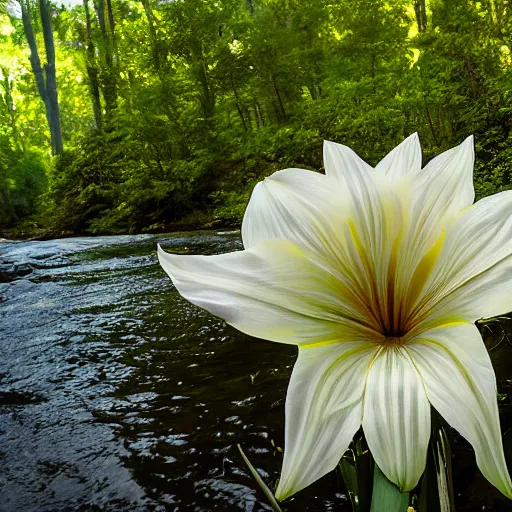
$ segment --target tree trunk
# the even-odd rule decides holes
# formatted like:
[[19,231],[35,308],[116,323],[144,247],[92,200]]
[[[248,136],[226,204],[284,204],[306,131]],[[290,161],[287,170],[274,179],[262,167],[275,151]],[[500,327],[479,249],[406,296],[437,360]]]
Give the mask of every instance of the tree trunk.
[[52,135],[52,144],[54,154],[61,154],[63,151],[62,135],[58,97],[56,75],[55,54],[55,50],[52,26],[51,23],[50,8],[46,0],[39,0],[40,12],[47,62],[45,66],[47,101],[47,108],[49,115],[50,130]]
[[281,95],[278,88],[276,82],[275,77],[272,73],[271,77],[274,90],[275,93],[278,101],[279,107],[279,111],[278,109],[279,114],[281,114],[277,117],[282,119],[279,120],[282,122],[286,121],[287,117],[286,111],[285,111],[281,96]]
[[[106,116],[110,116],[117,106],[117,81],[116,72],[114,68],[113,49],[112,32],[114,26],[109,24],[110,28],[110,37],[107,31],[107,27],[105,19],[105,13],[104,0],[95,0],[94,4],[100,29],[102,44],[100,50],[103,50],[104,60],[101,76],[101,83],[103,95],[105,103]],[[106,9],[109,9],[108,4]]]
[[425,97],[424,99],[424,103],[426,111],[426,115],[427,119],[433,139],[437,147],[439,147],[439,144],[434,126],[429,107],[427,103]]
[[57,155],[63,153],[63,147],[56,79],[55,58],[55,52],[53,34],[49,9],[46,0],[39,0],[40,14],[42,25],[46,54],[47,62],[43,70],[38,52],[37,44],[31,21],[29,9],[28,5],[25,0],[20,0],[24,30],[30,50],[30,59],[32,70],[36,79],[38,91],[45,104],[46,116],[50,130],[52,146],[52,154]]
[[236,107],[244,129],[246,131],[248,130],[247,126],[241,106],[237,90],[235,86],[234,80],[232,74],[230,77],[233,91],[235,98]]
[[376,86],[375,82],[376,70],[376,56],[372,52],[371,57],[371,72],[372,86],[372,90],[373,94],[376,94]]
[[[255,103],[254,108],[254,116],[256,124],[256,128],[259,129],[261,128],[261,124],[260,117],[259,117],[257,105]],[[249,119],[251,116],[251,111],[249,108]]]
[[427,27],[426,4],[425,0],[414,0],[414,6],[418,28],[419,33],[425,32]]
[[87,61],[86,65],[89,81],[95,126],[99,130],[102,125],[101,108],[100,91],[98,73],[98,69],[96,63],[95,47],[92,38],[92,34],[91,19],[89,5],[89,0],[83,0],[86,20],[86,27],[87,33],[86,37],[87,57]]
[[265,120],[263,108],[259,102],[255,102],[255,111],[257,115],[257,118],[259,118],[258,128],[261,126],[265,126]]
[[200,95],[201,103],[204,115],[205,118],[209,119],[213,117],[215,109],[215,99],[209,83],[208,78],[206,72],[206,62],[202,61],[199,65],[198,71],[198,75],[199,81],[201,85],[201,93]]
[[111,38],[112,38],[113,45],[115,48],[115,27],[113,13],[111,0],[106,0],[107,4],[107,8],[109,24]]
[[1,68],[3,77],[4,77],[2,85],[4,92],[3,96],[1,98],[4,105],[5,110],[11,130],[12,139],[18,143],[18,136],[16,122],[16,110],[14,102],[12,93],[13,89],[12,87],[12,83],[9,79],[9,69],[5,67]]
[[[115,25],[113,12],[112,5],[112,0],[106,0],[107,5],[108,19],[110,32],[111,46],[112,53],[113,59],[113,66],[116,70],[115,75],[117,78],[117,70],[119,66],[119,60],[115,30]],[[117,85],[117,79],[116,81],[116,87]]]
[[148,23],[151,41],[152,50],[153,58],[154,65],[157,72],[159,71],[161,66],[160,57],[159,46],[156,31],[153,11],[151,7],[150,0],[141,0],[146,16]]

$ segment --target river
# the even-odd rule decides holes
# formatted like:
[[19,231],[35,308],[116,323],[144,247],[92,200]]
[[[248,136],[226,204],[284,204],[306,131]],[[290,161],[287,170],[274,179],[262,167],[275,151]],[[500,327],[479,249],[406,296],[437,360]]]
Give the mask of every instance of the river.
[[[265,480],[272,485],[278,479],[282,457],[285,392],[296,354],[296,348],[252,339],[182,299],[156,261],[156,243],[178,253],[213,254],[242,248],[238,233],[201,232],[166,235],[139,235],[0,243],[0,492],[0,510],[5,512],[108,511],[271,511],[235,448],[240,443]],[[508,504],[477,472],[471,451],[462,439],[455,442],[456,484],[458,511],[511,510]],[[304,491],[284,506],[289,511],[351,511],[350,501],[334,472]],[[507,454],[512,454],[512,415],[510,403],[510,344],[504,338],[495,353],[500,385],[502,418]],[[500,341],[501,326],[483,332],[491,345]],[[505,321],[505,332],[512,331]]]

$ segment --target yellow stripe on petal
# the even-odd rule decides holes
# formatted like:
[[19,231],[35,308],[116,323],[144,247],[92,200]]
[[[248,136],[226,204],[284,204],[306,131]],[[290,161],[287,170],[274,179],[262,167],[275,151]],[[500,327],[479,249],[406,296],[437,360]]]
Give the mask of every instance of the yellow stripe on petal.
[[417,298],[420,293],[436,262],[444,242],[446,235],[446,233],[444,229],[434,244],[425,254],[416,268],[411,280],[411,284],[409,288],[408,299],[412,302]]
[[336,339],[336,340],[317,342],[315,342],[301,345],[301,348],[305,349],[321,347],[338,343],[340,343],[340,339]]
[[369,268],[370,266],[368,260],[366,251],[359,236],[357,229],[352,219],[348,218],[348,224],[350,232],[354,245],[365,268]]
[[443,230],[434,244],[425,254],[417,266],[411,279],[406,297],[406,302],[410,313],[406,321],[406,331],[411,329],[415,326],[408,323],[412,320],[416,323],[420,314],[418,314],[426,302],[421,301],[413,308],[424,287],[426,282],[431,273],[438,258],[444,243],[446,235],[445,229]]
[[[356,251],[359,257],[363,273],[360,277],[365,277],[370,288],[369,292],[371,296],[366,297],[367,301],[373,301],[377,300],[378,295],[374,276],[375,266],[371,264],[368,255],[368,251],[364,246],[353,220],[349,218],[348,223],[350,234]],[[360,287],[363,283],[359,283]]]

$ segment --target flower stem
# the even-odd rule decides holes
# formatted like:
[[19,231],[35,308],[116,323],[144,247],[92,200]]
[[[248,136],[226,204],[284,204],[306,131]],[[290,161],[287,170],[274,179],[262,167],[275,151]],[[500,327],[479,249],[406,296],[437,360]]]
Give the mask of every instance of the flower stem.
[[372,499],[372,503],[370,512],[407,512],[409,501],[409,493],[402,493],[392,482],[387,479],[375,463],[374,470],[373,490]]

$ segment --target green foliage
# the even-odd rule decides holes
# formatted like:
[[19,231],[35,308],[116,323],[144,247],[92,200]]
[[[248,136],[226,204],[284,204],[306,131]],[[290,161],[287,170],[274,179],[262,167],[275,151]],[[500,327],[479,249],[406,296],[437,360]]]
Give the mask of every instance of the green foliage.
[[11,225],[19,220],[37,214],[40,202],[40,198],[46,189],[47,184],[46,169],[44,157],[40,152],[33,150],[27,150],[13,149],[8,138],[0,135],[0,227]]
[[512,140],[508,140],[504,142],[499,142],[488,150],[488,161],[477,162],[475,168],[475,192],[478,199],[494,193],[512,188]]
[[149,139],[145,133],[137,133],[137,127],[125,126],[119,129],[95,131],[85,136],[73,150],[69,150],[59,157],[51,174],[51,186],[48,194],[51,201],[48,219],[53,231],[73,232],[108,233],[136,232],[163,219],[176,220],[190,211],[208,185],[208,180],[202,179],[206,173],[210,162],[207,155],[197,154],[187,160],[161,160],[159,152],[158,141]]
[[[322,138],[352,146],[373,165],[408,134],[419,131],[426,160],[475,133],[477,156],[475,183],[478,197],[511,187],[512,60],[511,49],[512,16],[505,1],[462,2],[455,0],[427,0],[424,20],[413,7],[422,1],[346,0],[241,0],[161,2],[154,0],[89,0],[79,5],[55,7],[52,20],[57,47],[57,74],[65,153],[49,161],[49,132],[27,58],[26,44],[19,18],[3,15],[0,36],[0,54],[3,63],[0,86],[0,132],[3,136],[0,175],[1,221],[5,227],[34,215],[43,196],[38,221],[54,232],[119,233],[169,229],[181,222],[190,227],[239,224],[252,189],[257,181],[283,167],[322,168]],[[45,165],[49,191],[40,168]]]
[[18,155],[10,166],[7,174],[10,182],[10,196],[14,214],[18,218],[26,217],[36,213],[41,195],[45,192],[47,185],[47,178],[44,158],[39,152],[31,151],[26,151]]
[[0,140],[0,226],[4,226],[10,224],[14,219],[14,213],[10,197],[10,193],[11,185],[8,176],[10,160],[10,148],[5,137],[1,137]]

